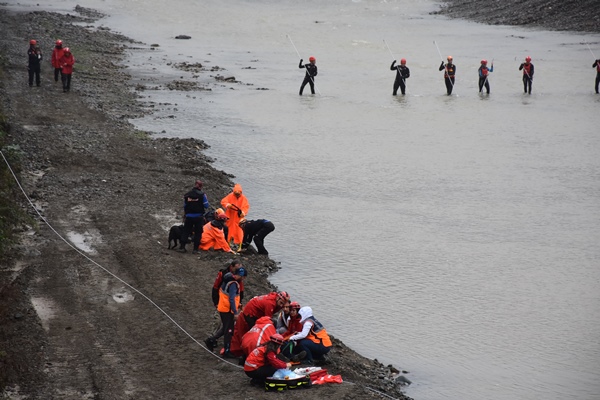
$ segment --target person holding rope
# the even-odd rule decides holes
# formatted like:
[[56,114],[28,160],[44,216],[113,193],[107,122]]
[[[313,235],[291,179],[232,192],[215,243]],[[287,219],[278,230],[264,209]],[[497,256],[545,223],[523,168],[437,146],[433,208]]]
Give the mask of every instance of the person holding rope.
[[598,94],[599,94],[600,76],[600,59],[596,59],[592,66],[594,68],[596,68],[597,72],[596,78],[595,81],[595,93]]
[[314,79],[317,75],[318,71],[316,64],[316,58],[310,55],[308,64],[303,64],[303,59],[300,59],[299,68],[305,68],[306,72],[305,77],[302,83],[300,88],[299,95],[303,94],[304,87],[308,84],[310,85],[311,91],[314,96],[315,92],[315,86]]
[[483,87],[485,86],[487,94],[491,93],[490,92],[490,87],[488,78],[489,74],[489,73],[493,72],[493,59],[492,62],[491,66],[488,70],[487,64],[487,60],[483,59],[482,61],[481,59],[481,65],[478,70],[479,76],[479,93],[482,93]]
[[444,75],[445,83],[447,90],[447,94],[449,97],[452,93],[454,87],[455,79],[456,67],[453,63],[453,57],[448,55],[447,60],[447,64],[442,60],[439,70],[440,71],[444,70]]
[[524,93],[531,94],[532,86],[532,81],[534,73],[534,66],[531,62],[531,57],[527,56],[524,63],[521,63],[519,70],[523,70],[523,77],[522,77],[524,88]]
[[242,186],[238,183],[236,183],[233,188],[232,192],[231,192],[221,200],[221,204],[225,210],[226,215],[228,219],[226,224],[228,229],[227,241],[231,243],[233,241],[234,244],[239,246],[238,251],[241,250],[241,247],[244,235],[243,230],[239,225],[239,221],[245,217],[249,211],[250,207],[247,197],[243,193]]
[[410,77],[410,71],[406,64],[406,59],[402,58],[399,66],[396,66],[396,60],[393,61],[391,65],[390,70],[396,70],[397,73],[396,76],[393,88],[393,96],[397,95],[398,88],[400,88],[402,95],[405,95],[406,84],[405,80]]

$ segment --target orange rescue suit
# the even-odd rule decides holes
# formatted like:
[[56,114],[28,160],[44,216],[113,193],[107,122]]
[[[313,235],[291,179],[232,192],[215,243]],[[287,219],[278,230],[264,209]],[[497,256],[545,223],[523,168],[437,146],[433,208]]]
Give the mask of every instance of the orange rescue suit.
[[212,224],[212,221],[203,226],[203,230],[200,245],[200,249],[205,250],[209,250],[211,247],[215,250],[222,250],[227,252],[231,252],[231,249],[225,238],[224,234],[223,229],[217,227]]
[[[228,232],[228,236],[227,240],[230,241],[232,238],[236,244],[241,244],[243,240],[243,229],[239,227],[239,221],[247,215],[250,207],[249,202],[242,192],[242,188],[240,184],[235,184],[233,191],[226,196],[221,200],[221,204],[225,210],[226,215],[228,218],[227,222]],[[239,196],[238,196],[234,193],[239,193]]]

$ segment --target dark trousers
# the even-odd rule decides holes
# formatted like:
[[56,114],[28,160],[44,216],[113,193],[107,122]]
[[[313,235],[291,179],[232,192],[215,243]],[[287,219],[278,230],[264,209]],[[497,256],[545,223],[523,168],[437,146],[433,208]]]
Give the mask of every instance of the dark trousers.
[[275,229],[274,225],[271,221],[265,223],[261,229],[257,232],[253,239],[254,242],[257,248],[258,254],[268,255],[268,252],[264,246],[264,238]]
[[63,91],[66,92],[66,91],[70,91],[71,75],[73,74],[62,74],[61,77],[63,87]]
[[318,344],[309,339],[301,339],[297,344],[296,348],[298,352],[305,351],[306,355],[305,360],[308,361],[313,361],[314,359],[321,360],[325,354],[326,354],[330,351],[331,347],[326,347],[322,344]]
[[62,79],[62,68],[55,68],[54,71],[54,78],[55,82],[58,82],[59,78],[59,74],[60,75]]
[[398,88],[400,88],[403,95],[405,94],[405,83],[404,79],[396,79],[394,83],[393,92],[393,96],[397,95]]
[[529,76],[525,75],[523,76],[524,92],[525,93],[527,93],[531,94],[532,86],[532,80]]
[[481,93],[484,86],[485,86],[486,90],[486,91],[489,95],[490,91],[490,88],[489,83],[487,77],[479,77],[479,92]]
[[224,342],[224,347],[225,351],[229,351],[234,328],[234,314],[230,312],[219,312],[221,318],[222,326],[222,332],[217,331],[214,337],[216,339],[221,336],[215,336],[219,333],[223,334]]
[[453,90],[455,79],[454,77],[448,78],[450,77],[446,78],[445,79],[445,84],[447,91],[447,95],[451,95]]
[[305,76],[305,77],[301,85],[299,93],[301,95],[303,94],[304,86],[305,88],[306,84],[309,84],[311,89],[312,94],[315,94],[314,82],[313,78],[309,76]]
[[598,95],[599,92],[600,78],[600,72],[598,72],[596,77],[595,84],[595,91]]
[[194,217],[185,217],[184,227],[180,241],[181,240],[180,248],[184,249],[192,232],[194,233],[193,242],[194,246],[192,250],[197,250],[199,246],[203,229],[204,220],[204,216]]
[[40,86],[40,73],[41,69],[40,65],[36,65],[38,66],[31,66],[28,68],[29,80],[29,86],[33,86],[34,75],[35,75],[35,79],[37,87],[38,86]]
[[269,364],[267,364],[255,370],[251,371],[245,371],[246,375],[251,378],[257,381],[264,382],[265,382],[267,378],[273,376],[273,375],[277,370],[278,369],[274,367]]

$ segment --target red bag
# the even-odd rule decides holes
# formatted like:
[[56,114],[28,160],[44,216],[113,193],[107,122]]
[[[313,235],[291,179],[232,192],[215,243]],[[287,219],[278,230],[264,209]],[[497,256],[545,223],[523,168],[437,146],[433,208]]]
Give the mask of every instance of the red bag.
[[341,375],[333,375],[327,374],[320,377],[316,380],[310,382],[314,385],[316,384],[333,383],[337,383],[341,384],[343,381]]

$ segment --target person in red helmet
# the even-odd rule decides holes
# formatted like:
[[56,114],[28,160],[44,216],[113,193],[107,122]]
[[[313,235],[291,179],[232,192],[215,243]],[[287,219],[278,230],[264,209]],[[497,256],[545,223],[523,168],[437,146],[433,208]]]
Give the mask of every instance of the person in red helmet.
[[203,184],[201,180],[196,180],[193,188],[184,195],[184,204],[183,208],[184,216],[184,227],[180,241],[179,252],[186,252],[186,245],[192,232],[194,233],[193,242],[193,247],[192,252],[194,253],[198,251],[203,231],[203,227],[205,224],[205,220],[204,216],[206,211],[210,206],[206,195],[202,190]]
[[290,297],[287,292],[272,292],[268,294],[254,297],[246,304],[235,324],[234,334],[232,339],[230,349],[231,353],[237,356],[242,356],[241,346],[243,335],[252,328],[258,319],[264,316],[271,317],[283,308],[283,306],[289,303]]
[[284,342],[284,338],[278,334],[273,334],[268,342],[258,347],[251,352],[246,359],[244,365],[244,370],[246,374],[251,380],[251,384],[256,385],[264,385],[267,378],[272,376],[279,369],[289,369],[293,365],[289,362],[285,362],[277,358],[281,346]]
[[520,64],[519,70],[523,70],[523,77],[522,77],[524,88],[524,93],[531,94],[532,86],[532,82],[534,74],[534,66],[531,62],[531,57],[527,56],[524,63]]
[[62,65],[60,64],[60,60],[64,53],[63,42],[59,39],[55,41],[55,46],[52,53],[51,62],[54,69],[54,79],[57,83],[59,79],[59,74],[62,78]]
[[305,85],[310,84],[311,92],[314,96],[315,92],[315,85],[314,80],[318,73],[318,69],[316,65],[316,59],[314,56],[310,56],[308,64],[303,64],[303,59],[300,59],[299,68],[305,68],[306,72],[305,76],[300,88],[299,94],[302,95]]
[[392,71],[396,70],[396,76],[393,88],[393,96],[397,95],[398,88],[400,88],[402,95],[405,95],[406,81],[410,76],[410,71],[406,64],[406,59],[402,58],[400,64],[401,65],[396,65],[396,60],[393,61],[390,68]]
[[444,75],[445,85],[447,89],[447,95],[450,96],[453,90],[455,82],[456,66],[453,62],[453,57],[448,55],[447,59],[447,63],[441,62],[439,69],[439,71],[444,71]]
[[32,39],[30,41],[30,46],[27,53],[28,55],[28,65],[29,87],[33,86],[34,77],[35,75],[36,86],[40,86],[41,82],[40,78],[42,55],[42,53],[39,47],[36,40]]
[[62,56],[59,61],[62,68],[61,78],[63,86],[63,92],[70,92],[71,79],[73,71],[73,67],[75,62],[75,59],[73,55],[70,50],[70,48],[66,47]]
[[598,94],[599,94],[600,76],[600,59],[596,59],[592,66],[594,68],[596,68],[597,72],[596,78],[595,81],[595,93]]
[[481,59],[481,64],[478,70],[479,78],[479,93],[482,93],[483,87],[485,86],[487,94],[491,93],[490,92],[489,77],[489,73],[493,72],[493,61],[489,69],[487,66],[487,60],[483,59],[482,61]]

